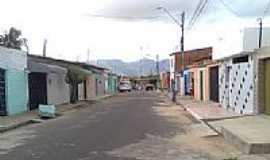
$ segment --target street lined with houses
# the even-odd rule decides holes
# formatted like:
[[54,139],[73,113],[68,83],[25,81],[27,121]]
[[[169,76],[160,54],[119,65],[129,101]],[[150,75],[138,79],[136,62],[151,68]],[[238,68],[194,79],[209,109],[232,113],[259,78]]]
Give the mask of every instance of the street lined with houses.
[[[238,154],[234,148],[224,142],[221,137],[214,138],[208,141],[201,138],[213,134],[208,128],[196,120],[186,112],[182,108],[171,103],[166,96],[155,93],[133,93],[127,94],[126,93],[104,100],[81,109],[71,111],[53,120],[49,120],[38,124],[34,124],[5,133],[0,136],[1,143],[0,148],[0,158],[9,160],[18,159],[24,160],[35,159],[53,160],[60,159],[86,159],[107,160],[122,159],[161,159],[205,159],[221,157],[232,157],[233,153]],[[226,154],[230,151],[232,155]],[[203,144],[208,145],[202,148]]]
[[178,0],[161,1],[157,0],[136,0],[130,1],[120,0],[80,1],[51,0],[22,2],[18,0],[10,0],[1,2],[3,6],[0,11],[1,22],[0,31],[0,160],[29,160],[33,159],[50,160],[252,160],[270,160],[270,27],[270,0],[261,1],[243,0],[194,0],[190,1]]

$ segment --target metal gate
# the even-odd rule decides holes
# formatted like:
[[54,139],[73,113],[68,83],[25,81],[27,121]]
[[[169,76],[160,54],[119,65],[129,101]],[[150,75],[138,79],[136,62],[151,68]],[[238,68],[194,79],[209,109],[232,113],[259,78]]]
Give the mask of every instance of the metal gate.
[[4,116],[7,115],[6,104],[5,88],[5,70],[1,69],[0,70],[0,116]]
[[219,102],[219,77],[218,73],[219,75],[219,70],[218,66],[214,67],[211,67],[210,70],[210,100],[214,101],[215,102]]
[[45,73],[30,73],[29,76],[29,92],[30,110],[33,110],[38,108],[39,104],[47,104],[47,77]]

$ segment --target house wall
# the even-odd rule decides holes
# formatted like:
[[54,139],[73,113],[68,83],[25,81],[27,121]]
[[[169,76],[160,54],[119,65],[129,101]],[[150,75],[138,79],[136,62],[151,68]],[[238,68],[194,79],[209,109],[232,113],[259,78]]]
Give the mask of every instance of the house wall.
[[[184,52],[184,62],[185,66],[187,66],[193,64],[193,63],[205,60],[210,60],[212,59],[212,55],[213,49],[212,47],[206,47],[208,48],[203,48],[199,49],[189,50]],[[179,52],[174,52],[176,53],[172,53],[171,56],[172,57],[174,58],[174,62],[175,68],[172,69],[176,69],[176,71],[180,73],[183,69],[182,62],[182,54]]]
[[97,97],[105,95],[106,91],[105,90],[105,83],[106,77],[102,74],[96,74],[96,76],[95,77],[98,83],[96,84],[97,86]]
[[116,92],[117,88],[116,89],[117,85],[116,87],[117,81],[117,76],[110,74],[108,76],[108,94],[115,94],[117,91]]
[[[198,83],[199,81],[198,86],[198,95],[197,100],[201,100],[205,101],[206,99],[206,92],[207,88],[206,90],[207,83],[206,79],[207,75],[206,70],[205,68],[199,68],[198,71],[198,75],[197,73],[198,77]],[[202,94],[202,100],[201,97],[201,80],[203,81],[202,84],[203,85],[202,87],[203,91],[202,89],[203,96]],[[201,71],[203,73],[202,80],[200,75],[201,73]]]
[[265,60],[270,58],[270,47],[265,47],[258,50],[256,50],[256,54],[254,56],[254,69],[255,73],[254,78],[255,76],[254,82],[255,80],[255,86],[254,91],[255,89],[254,100],[255,98],[254,105],[254,112],[257,113],[264,113],[265,111],[265,74],[265,70],[264,66],[265,64]]
[[[250,114],[254,113],[254,71],[253,60],[252,56],[249,56],[249,60],[248,62],[232,64],[232,58],[229,59],[222,62],[221,63],[219,67],[220,71],[219,72],[219,84],[220,88],[219,92],[220,96],[220,102],[222,106],[223,107],[229,110],[234,111],[241,114]],[[228,68],[230,68],[230,70],[228,73]]]
[[47,98],[48,104],[53,104],[57,105],[60,104],[69,103],[70,101],[70,89],[69,84],[66,83],[65,78],[66,75],[65,74],[55,73],[51,73],[47,74],[47,94],[48,92]]
[[9,49],[2,47],[0,47],[0,68],[5,69],[6,71],[6,104],[8,115],[11,115],[24,112],[28,110],[27,106],[28,98],[28,73],[26,72],[27,64],[26,60],[26,55],[24,52],[17,50],[13,49]]
[[96,97],[96,80],[95,82],[96,76],[94,74],[93,75],[89,75],[86,77],[86,81],[87,87],[86,86],[87,95],[87,99],[90,100]]
[[[199,69],[197,68],[193,68],[189,69],[189,70],[191,78],[192,78],[194,79],[193,88],[194,86],[193,91],[194,95],[193,96],[195,100],[200,100],[200,95],[199,90],[200,92],[199,85],[200,87],[199,82],[200,84],[199,77]],[[191,81],[190,84],[191,85],[192,85]]]

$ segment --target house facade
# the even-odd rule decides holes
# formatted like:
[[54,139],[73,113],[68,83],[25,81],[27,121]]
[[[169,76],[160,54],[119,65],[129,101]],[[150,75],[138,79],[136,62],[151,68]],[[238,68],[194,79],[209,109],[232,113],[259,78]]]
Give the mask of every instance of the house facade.
[[197,49],[186,51],[184,53],[184,61],[182,61],[182,56],[180,52],[177,52],[170,54],[170,75],[171,86],[173,79],[176,83],[176,87],[178,91],[181,95],[184,95],[185,93],[185,79],[183,75],[182,76],[183,73],[186,69],[186,67],[195,63],[198,62],[205,60],[211,60],[212,58],[212,54],[213,50],[212,47],[208,47],[206,48]]
[[28,56],[28,60],[29,80],[28,84],[29,88],[29,106],[30,110],[37,109],[40,103],[41,104],[50,104],[57,105],[67,103],[71,102],[70,101],[70,88],[69,84],[66,83],[66,79],[67,69],[56,65],[48,64],[44,62],[39,62],[36,57],[34,57]]
[[242,114],[252,114],[257,113],[257,109],[255,106],[255,94],[254,90],[255,84],[255,80],[258,78],[255,72],[255,68],[254,53],[250,52],[242,52],[242,53],[229,57],[222,59],[219,68],[220,72],[219,73],[219,97],[220,103],[225,109],[233,111]]
[[4,47],[0,47],[0,115],[11,115],[20,113],[24,112],[28,110],[27,106],[28,100],[28,81],[27,60],[26,53],[23,52],[18,50],[5,48]]
[[255,113],[264,113],[268,115],[270,115],[270,67],[270,47],[266,47],[259,49],[255,50],[254,59],[253,57],[254,65],[253,64],[254,71],[254,107]]
[[118,85],[117,79],[118,79],[116,74],[110,73],[108,73],[108,89],[107,93],[109,94],[113,94],[117,93],[117,83]]
[[167,90],[167,92],[170,88],[170,72],[164,72],[160,73],[160,88],[163,90]]

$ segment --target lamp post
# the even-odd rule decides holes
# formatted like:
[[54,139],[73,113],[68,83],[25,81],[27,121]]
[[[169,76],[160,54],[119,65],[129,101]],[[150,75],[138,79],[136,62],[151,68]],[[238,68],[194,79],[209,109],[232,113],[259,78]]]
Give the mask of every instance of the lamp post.
[[[181,65],[180,75],[183,77],[183,72],[185,68],[184,51],[184,33],[185,17],[185,12],[182,12],[181,17],[181,22],[178,21],[177,18],[174,17],[169,11],[169,10],[164,7],[160,6],[162,7],[157,7],[157,10],[160,10],[167,14],[176,24],[180,27],[182,35],[181,34],[180,47],[181,45],[180,49]],[[172,83],[173,90],[172,88],[173,92],[173,96],[172,100],[176,102],[176,72],[177,67],[176,67],[177,65],[175,64],[174,81],[173,85]]]
[[183,75],[183,73],[182,73],[185,67],[184,60],[184,32],[185,16],[185,12],[182,12],[181,17],[181,22],[178,21],[177,18],[174,17],[169,11],[169,10],[163,7],[157,7],[157,9],[162,11],[168,15],[176,24],[180,27],[182,35],[181,36],[180,45],[181,61],[181,75]]

